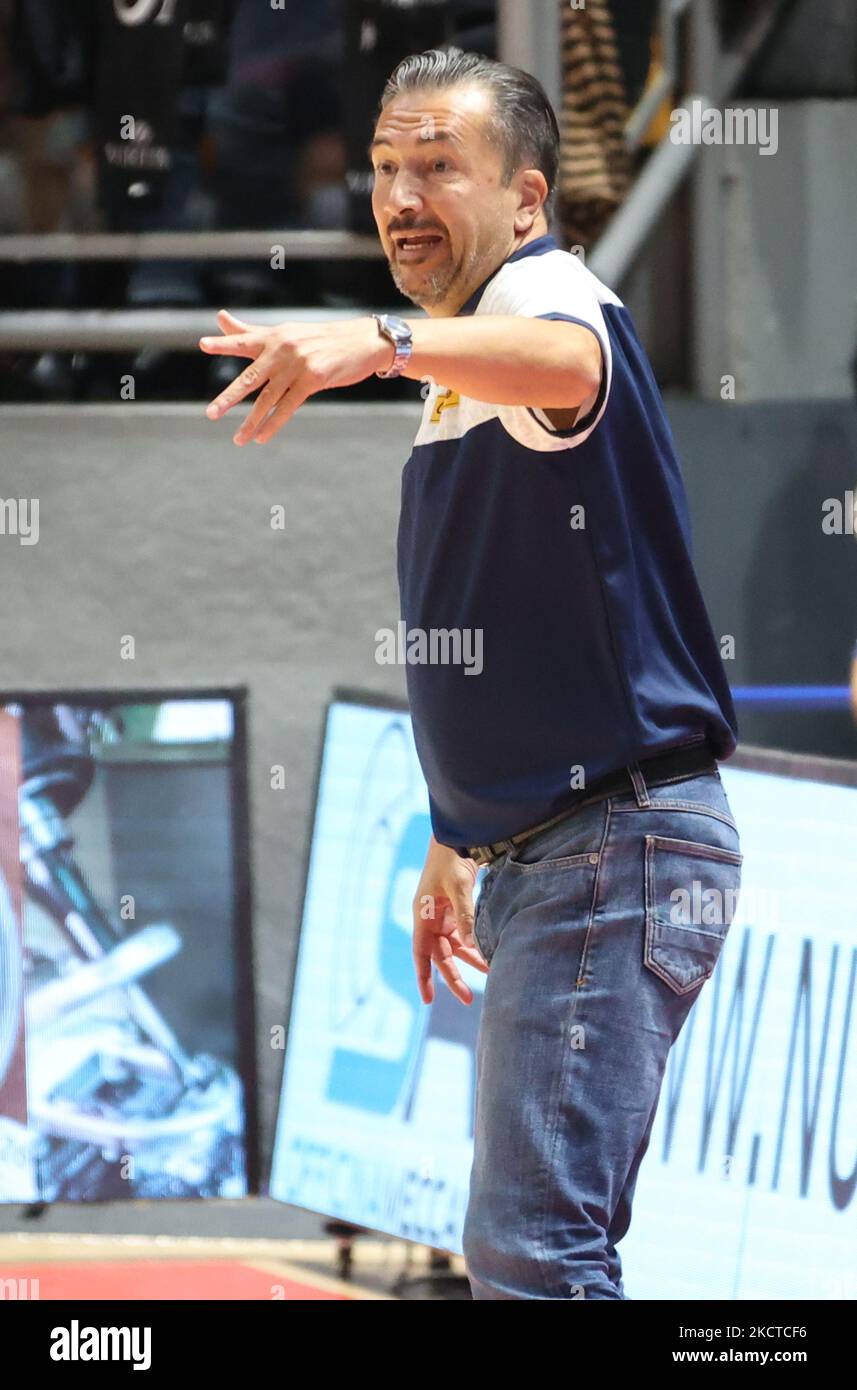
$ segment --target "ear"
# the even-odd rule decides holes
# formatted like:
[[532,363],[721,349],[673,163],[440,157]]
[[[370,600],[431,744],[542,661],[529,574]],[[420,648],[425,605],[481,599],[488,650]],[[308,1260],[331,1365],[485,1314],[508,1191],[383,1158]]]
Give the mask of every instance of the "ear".
[[543,213],[543,208],[549,192],[544,174],[539,169],[526,169],[518,172],[516,178],[518,185],[519,203],[514,223],[516,233],[525,233],[531,230],[539,215]]

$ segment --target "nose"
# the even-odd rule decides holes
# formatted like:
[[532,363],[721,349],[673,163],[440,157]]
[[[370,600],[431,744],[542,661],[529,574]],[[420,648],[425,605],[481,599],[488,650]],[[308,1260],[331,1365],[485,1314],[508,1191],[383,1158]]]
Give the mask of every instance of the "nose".
[[399,169],[387,188],[385,202],[385,210],[389,217],[396,217],[406,213],[417,213],[423,206],[423,199],[418,179],[405,169]]

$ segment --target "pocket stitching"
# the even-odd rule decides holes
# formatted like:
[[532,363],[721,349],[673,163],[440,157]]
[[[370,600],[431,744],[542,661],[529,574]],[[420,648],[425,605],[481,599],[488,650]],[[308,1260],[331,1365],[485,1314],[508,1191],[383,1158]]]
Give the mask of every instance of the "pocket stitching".
[[647,806],[642,807],[637,804],[626,806],[612,806],[612,812],[619,814],[637,814],[643,811],[672,810],[690,811],[716,819],[737,832],[738,828],[733,818],[701,803],[669,799],[671,800],[652,800]]
[[594,850],[575,855],[535,861],[531,863],[523,863],[509,856],[506,862],[506,866],[515,868],[522,872],[541,870],[544,871],[553,867],[588,866],[595,869],[600,861],[600,854]]
[[743,863],[744,855],[738,851],[733,851],[721,846],[714,846],[700,842],[686,840],[675,837],[652,835],[646,834],[646,842],[654,848],[669,849],[679,853],[687,853],[689,857],[702,857],[739,866]]
[[[730,864],[734,867],[741,867],[744,857],[743,853],[718,846],[713,846],[666,836],[645,835],[645,907],[644,964],[678,995],[683,995],[699,987],[713,975],[717,961],[686,985],[681,985],[660,965],[653,955],[655,927],[675,928],[679,931],[686,930],[673,923],[665,924],[658,921],[656,915],[654,871],[654,854],[656,849],[669,849],[677,853],[687,852],[688,857],[703,857],[715,862]],[[726,924],[724,932],[703,932],[694,924],[693,931],[724,944],[731,924]]]

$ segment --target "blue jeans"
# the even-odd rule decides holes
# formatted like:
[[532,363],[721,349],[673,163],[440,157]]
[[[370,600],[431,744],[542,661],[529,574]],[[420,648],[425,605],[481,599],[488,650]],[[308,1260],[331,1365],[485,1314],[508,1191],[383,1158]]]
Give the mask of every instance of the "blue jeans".
[[648,789],[637,765],[633,765],[634,791],[585,806],[488,866],[476,903],[475,936],[488,965],[478,1041],[475,1143],[463,1240],[464,1263],[474,1299],[625,1299],[618,1243],[628,1230],[638,1169],[648,1147],[669,1051],[720,954],[740,889],[739,835],[717,770]]

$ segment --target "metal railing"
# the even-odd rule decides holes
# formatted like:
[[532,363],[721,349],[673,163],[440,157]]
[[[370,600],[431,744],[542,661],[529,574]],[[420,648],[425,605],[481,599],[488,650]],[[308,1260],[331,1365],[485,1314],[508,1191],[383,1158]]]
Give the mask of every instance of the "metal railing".
[[199,259],[210,260],[258,257],[269,261],[275,249],[282,250],[288,260],[321,260],[378,259],[383,254],[376,236],[333,230],[281,231],[263,229],[258,231],[160,231],[141,233],[53,233],[0,236],[0,261],[54,261]]
[[[717,20],[718,0],[661,0],[660,21],[665,65],[652,93],[645,93],[632,115],[625,134],[629,142],[641,140],[664,100],[678,91],[679,71],[678,21],[686,14],[690,33],[688,64],[691,91],[676,98],[676,107],[687,107],[699,99],[705,107],[719,108],[729,98],[791,0],[769,0],[730,48],[722,48]],[[668,131],[652,153],[586,263],[600,279],[611,286],[619,287],[664,211],[690,171],[700,152],[700,145],[673,142]]]
[[[343,231],[259,231],[46,234],[0,237],[0,261],[78,261],[127,258],[220,260],[240,257],[270,260],[275,247],[289,260],[378,260],[384,255],[376,237]],[[680,77],[679,22],[687,16],[697,49],[704,43],[707,51],[691,53],[690,67],[699,90],[683,98],[684,103],[700,97],[708,106],[719,106],[728,97],[790,0],[770,0],[734,47],[721,51],[716,20],[717,0],[660,0],[658,23],[662,65],[630,115],[624,134],[630,150],[640,147],[663,103],[676,93]],[[148,346],[192,348],[201,333],[212,331],[212,310],[24,311],[0,314],[0,346],[22,350],[85,348],[96,350]],[[649,157],[627,197],[587,261],[592,271],[608,284],[618,288],[699,153],[698,146],[673,143],[667,134]],[[561,104],[561,60],[558,30],[558,0],[498,0],[499,55],[538,74],[557,109]],[[280,309],[249,312],[258,321],[349,316],[347,311]]]

